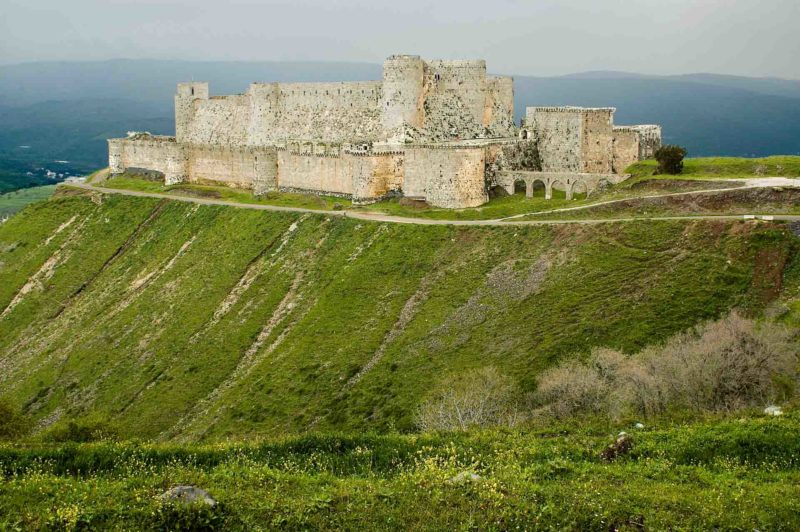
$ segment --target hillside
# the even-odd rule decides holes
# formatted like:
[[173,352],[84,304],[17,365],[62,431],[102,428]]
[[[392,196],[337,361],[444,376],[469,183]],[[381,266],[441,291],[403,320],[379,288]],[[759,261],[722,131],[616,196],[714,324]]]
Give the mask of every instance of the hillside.
[[108,423],[120,436],[198,441],[316,431],[413,429],[415,408],[436,389],[471,368],[493,365],[512,377],[525,392],[533,389],[538,373],[558,360],[586,352],[591,346],[607,345],[631,352],[735,307],[753,314],[798,285],[797,240],[785,226],[754,222],[680,221],[523,227],[459,227],[373,223],[314,214],[273,213],[162,200],[63,191],[49,201],[31,205],[0,228],[0,390],[44,431],[74,418]]
[[[144,130],[162,134],[174,133],[173,96],[176,82],[194,79],[209,81],[212,95],[243,93],[251,81],[316,81],[381,79],[380,64],[292,62],[205,62],[138,60],[115,60],[94,62],[50,62],[0,66],[0,189],[23,186],[28,182],[42,183],[36,168],[82,173],[106,165],[106,137],[123,135],[130,130]],[[800,85],[799,81],[710,75],[650,76],[609,72],[599,72],[557,77],[515,76],[515,104],[517,119],[523,117],[527,105],[617,106],[616,123],[662,123],[665,141],[685,145],[691,155],[767,156],[779,153],[800,155]]]

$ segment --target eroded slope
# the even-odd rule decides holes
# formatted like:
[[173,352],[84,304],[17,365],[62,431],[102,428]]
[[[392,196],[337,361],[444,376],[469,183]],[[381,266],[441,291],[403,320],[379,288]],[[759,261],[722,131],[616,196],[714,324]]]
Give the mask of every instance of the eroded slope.
[[126,436],[201,439],[332,429],[412,427],[414,409],[441,383],[472,367],[495,365],[531,390],[538,372],[558,358],[603,344],[633,350],[737,306],[756,312],[780,295],[784,284],[795,279],[795,236],[780,226],[750,222],[662,222],[534,227],[456,227],[369,223],[319,215],[276,213],[120,196],[60,197],[31,207],[0,227],[0,390],[38,420],[39,431],[61,420],[86,416],[109,420]]

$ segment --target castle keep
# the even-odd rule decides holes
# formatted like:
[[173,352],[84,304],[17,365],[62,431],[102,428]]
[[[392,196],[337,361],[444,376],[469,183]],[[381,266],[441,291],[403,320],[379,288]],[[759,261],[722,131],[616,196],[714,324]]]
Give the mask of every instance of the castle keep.
[[207,182],[251,189],[258,195],[273,190],[300,191],[344,196],[362,204],[396,194],[423,200],[432,205],[451,208],[474,207],[487,201],[490,188],[499,186],[513,193],[515,181],[531,183],[540,178],[550,195],[553,188],[563,190],[571,197],[574,187],[582,185],[587,191],[603,182],[619,182],[619,174],[631,163],[649,156],[660,143],[660,126],[613,126],[613,108],[594,109],[529,107],[521,127],[514,124],[513,79],[487,76],[485,61],[424,61],[416,56],[392,56],[384,62],[382,81],[329,83],[252,83],[244,95],[210,96],[207,82],[179,83],[175,97],[175,138],[140,133],[109,141],[109,164],[112,175],[135,169],[161,172],[166,183]]

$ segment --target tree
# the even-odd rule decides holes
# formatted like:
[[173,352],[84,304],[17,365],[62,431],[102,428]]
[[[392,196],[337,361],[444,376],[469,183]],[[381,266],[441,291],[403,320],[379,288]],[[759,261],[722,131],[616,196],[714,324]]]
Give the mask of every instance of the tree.
[[675,145],[663,145],[655,151],[654,156],[658,163],[657,173],[664,174],[676,175],[681,173],[683,168],[683,160],[687,152],[685,148]]

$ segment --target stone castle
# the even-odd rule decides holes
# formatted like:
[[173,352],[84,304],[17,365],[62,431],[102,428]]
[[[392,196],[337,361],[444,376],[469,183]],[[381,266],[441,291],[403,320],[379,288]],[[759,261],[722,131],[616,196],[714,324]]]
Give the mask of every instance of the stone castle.
[[487,76],[485,61],[425,61],[417,56],[399,55],[385,60],[382,81],[327,83],[252,83],[244,95],[210,96],[207,82],[179,83],[175,97],[175,137],[139,133],[108,141],[110,173],[141,170],[161,173],[167,184],[186,182],[222,184],[254,190],[255,195],[274,190],[311,192],[350,198],[358,204],[400,195],[448,208],[474,207],[486,202],[494,186],[513,193],[515,184],[523,180],[530,195],[537,180],[544,185],[548,198],[555,190],[588,192],[606,182],[613,183],[623,179],[618,175],[631,163],[647,157],[660,145],[660,126],[613,126],[613,108],[529,107],[520,127],[514,124],[513,78]]

